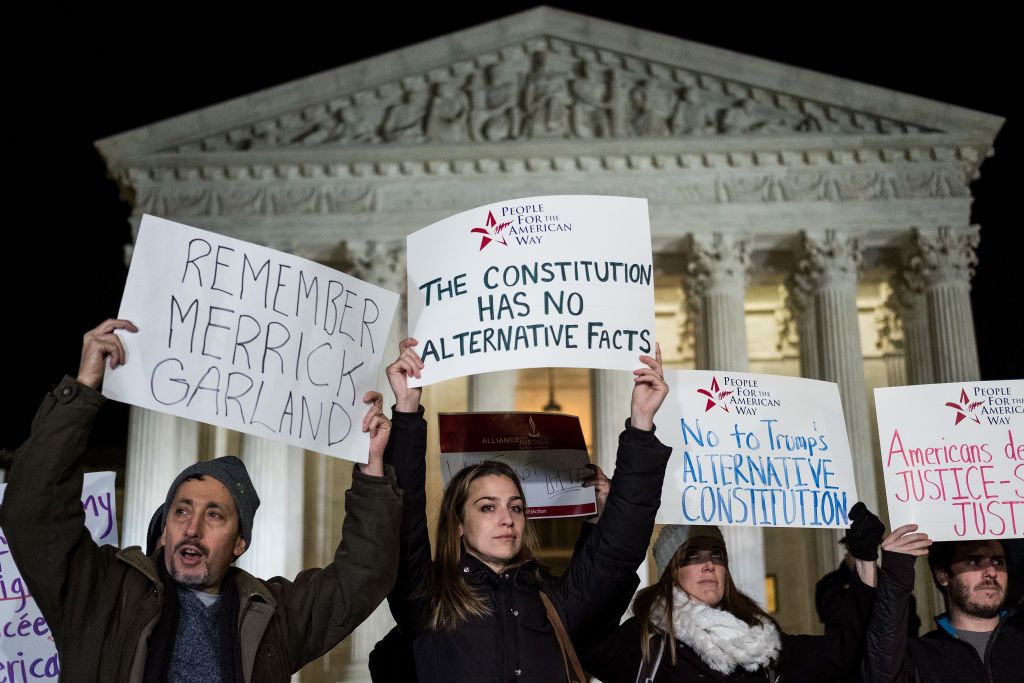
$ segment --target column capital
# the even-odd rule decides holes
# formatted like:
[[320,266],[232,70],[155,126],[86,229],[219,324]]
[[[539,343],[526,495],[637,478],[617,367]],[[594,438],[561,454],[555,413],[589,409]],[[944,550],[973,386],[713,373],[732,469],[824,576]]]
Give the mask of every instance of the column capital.
[[902,318],[900,314],[902,308],[896,292],[892,286],[883,282],[881,286],[882,303],[874,310],[874,320],[877,337],[876,348],[884,354],[902,354],[904,350],[904,335]]
[[826,230],[822,232],[802,232],[797,251],[797,267],[795,275],[802,274],[809,279],[809,283],[812,289],[834,285],[855,286],[861,262],[861,252],[859,242],[856,238],[844,236],[835,230]]
[[354,275],[362,279],[404,296],[406,288],[405,240],[378,241],[374,240],[361,241],[349,240],[346,244],[347,254],[354,267]]
[[722,287],[727,287],[742,290],[746,285],[749,263],[748,242],[745,238],[717,233],[707,235],[690,234],[687,243],[686,272],[687,288],[697,296],[701,296],[710,290]]
[[915,227],[912,232],[912,245],[906,260],[908,268],[918,276],[925,287],[946,283],[962,283],[968,286],[978,260],[976,250],[980,239],[979,226],[973,225],[961,230],[955,230],[947,226],[941,226],[933,231],[924,231]]
[[801,318],[813,304],[814,278],[810,272],[803,272],[798,270],[790,274],[785,281],[785,301],[786,307],[796,319]]

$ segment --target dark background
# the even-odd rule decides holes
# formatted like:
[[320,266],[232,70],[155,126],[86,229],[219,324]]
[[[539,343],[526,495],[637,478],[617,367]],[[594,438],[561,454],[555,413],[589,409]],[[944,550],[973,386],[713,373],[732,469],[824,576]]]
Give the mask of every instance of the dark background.
[[[8,155],[8,222],[4,247],[4,350],[9,381],[0,437],[0,449],[13,449],[26,436],[38,399],[65,374],[76,371],[82,333],[117,311],[125,275],[121,246],[129,240],[128,213],[91,142],[97,139],[497,18],[531,6],[527,3],[491,4],[459,9],[449,5],[386,5],[326,12],[296,4],[261,11],[211,12],[208,6],[176,3],[163,10],[77,14],[57,11],[8,24]],[[926,17],[885,8],[886,16],[823,17],[821,4],[787,14],[758,12],[732,5],[719,11],[693,11],[626,3],[616,8],[580,3],[552,3],[581,13],[999,115],[1008,119],[973,188],[973,221],[982,225],[979,265],[972,295],[983,379],[1022,378],[1019,256],[1021,221],[1012,211],[1011,164],[1020,152],[1015,49],[1020,36],[1008,18],[977,11],[961,18]],[[127,425],[127,407],[112,403],[100,414],[92,440],[95,465],[122,459]]]

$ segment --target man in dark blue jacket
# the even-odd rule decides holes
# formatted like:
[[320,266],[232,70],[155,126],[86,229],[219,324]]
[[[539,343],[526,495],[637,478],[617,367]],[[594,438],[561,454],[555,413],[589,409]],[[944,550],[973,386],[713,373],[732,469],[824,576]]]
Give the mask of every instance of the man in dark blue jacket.
[[[1021,614],[1007,604],[1009,578],[1005,547],[996,539],[934,543],[923,533],[917,533],[917,525],[906,525],[895,530],[883,543],[882,565],[875,606],[869,626],[863,672],[865,681],[989,681],[997,683],[1019,680],[1024,659],[1024,621]],[[934,581],[945,596],[947,612],[936,619],[938,628],[920,638],[907,639],[908,600],[914,584],[914,561],[920,555],[928,555]]]

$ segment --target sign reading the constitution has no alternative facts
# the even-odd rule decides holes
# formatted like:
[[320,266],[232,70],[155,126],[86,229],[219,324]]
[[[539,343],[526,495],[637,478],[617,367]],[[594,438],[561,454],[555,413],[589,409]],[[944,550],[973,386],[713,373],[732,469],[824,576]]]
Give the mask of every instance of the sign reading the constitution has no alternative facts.
[[366,462],[369,437],[361,431],[364,392],[374,388],[399,295],[302,258],[150,216],[143,217],[118,317],[136,323],[139,333],[119,333],[127,353],[127,365],[106,373],[102,391],[110,398],[360,462]]
[[668,371],[665,378],[672,390],[657,416],[659,438],[673,449],[662,493],[657,523],[790,527],[849,527],[848,511],[857,500],[851,456],[838,387],[835,383],[783,376],[715,371]]
[[509,200],[473,209],[419,230],[407,238],[407,255],[410,334],[420,342],[416,349],[425,363],[421,379],[409,383],[424,386],[453,377],[509,369],[556,366],[631,370],[640,367],[639,354],[654,354],[653,268],[646,199],[599,196],[548,196]]
[[[39,680],[56,680],[60,673],[58,658],[52,634],[10,553],[4,532],[0,529],[0,674],[0,681],[25,682]],[[116,475],[112,472],[85,473],[81,498],[85,515],[84,524],[96,545],[118,545],[114,491]],[[0,484],[0,503],[6,494],[7,484]],[[40,538],[39,543],[46,544],[46,538]]]
[[935,541],[1024,537],[1024,379],[910,386],[875,389],[875,398],[883,471],[892,528],[914,522]]

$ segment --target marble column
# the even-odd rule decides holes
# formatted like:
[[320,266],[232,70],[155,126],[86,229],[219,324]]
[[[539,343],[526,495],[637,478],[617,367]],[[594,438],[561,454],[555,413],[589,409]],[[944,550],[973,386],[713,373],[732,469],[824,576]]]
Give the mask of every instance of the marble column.
[[305,458],[303,449],[280,442],[245,434],[241,440],[241,456],[261,502],[254,521],[250,546],[237,562],[238,566],[253,575],[265,579],[280,576],[291,579],[303,569],[304,489]]
[[468,403],[470,412],[507,411],[515,410],[515,391],[517,376],[517,370],[508,370],[475,375],[469,377],[469,392]]
[[[354,265],[355,274],[360,278],[400,295],[394,323],[391,327],[387,339],[381,341],[385,345],[384,360],[378,376],[377,386],[384,395],[384,402],[386,413],[394,403],[394,397],[386,377],[385,369],[397,356],[399,342],[408,336],[406,267],[405,262],[405,239],[384,242],[372,240],[363,242],[351,241],[346,243],[347,252]],[[385,602],[381,604],[351,635],[347,640],[349,647],[348,657],[341,680],[352,681],[369,681],[368,658],[375,644],[395,625]],[[338,463],[320,462],[317,467],[326,474],[333,468],[338,467]],[[338,539],[334,530],[335,537],[324,544],[332,558]],[[340,492],[323,492],[327,497],[321,503],[321,508],[331,508],[330,496],[337,496]]]
[[816,379],[820,376],[818,346],[817,323],[813,299],[810,295],[811,287],[808,276],[801,273],[794,273],[788,280],[786,286],[787,294],[786,303],[796,323],[797,335],[799,342],[800,375],[805,378]]
[[970,299],[970,279],[977,261],[975,252],[979,239],[977,226],[955,231],[945,226],[933,231],[915,230],[913,234],[913,249],[910,261],[911,266],[921,277],[930,325],[934,381],[938,383],[980,379],[980,371]]
[[[699,369],[745,372],[749,370],[744,299],[749,262],[746,241],[715,233],[710,236],[691,236],[687,261],[686,289],[689,297],[693,297],[697,314],[694,330]],[[763,606],[765,602],[765,561],[763,531],[756,527],[722,526],[730,556],[730,572],[737,587]]]
[[905,268],[895,283],[894,289],[901,319],[903,332],[907,384],[914,385],[934,383],[934,376],[931,343],[931,334],[926,301],[923,292],[923,286],[918,276],[911,270]]
[[149,521],[156,508],[164,503],[168,488],[179,473],[198,459],[199,426],[196,422],[167,414],[132,406],[130,411],[127,447],[123,547],[137,545],[146,548],[146,537]]
[[861,256],[857,239],[844,237],[831,230],[817,234],[804,234],[801,241],[798,271],[806,276],[814,306],[817,325],[819,379],[838,383],[853,460],[853,466],[859,497],[869,508],[876,511],[880,509],[876,481],[876,457],[870,428],[857,305],[857,279]]
[[904,350],[905,346],[902,319],[899,312],[900,308],[896,294],[888,284],[882,282],[880,289],[883,300],[881,304],[875,311],[876,347],[881,352],[886,369],[886,378],[887,386],[903,386],[907,384],[907,376]]
[[[593,461],[611,478],[614,474],[619,436],[630,413],[632,390],[634,384],[632,373],[627,371],[609,370],[591,370],[591,399],[593,431],[592,446]],[[650,585],[650,573],[652,565],[648,557],[637,570],[640,581],[640,588]]]

